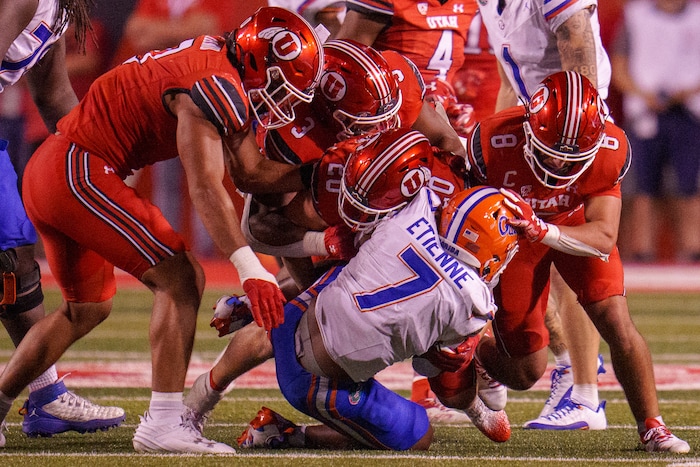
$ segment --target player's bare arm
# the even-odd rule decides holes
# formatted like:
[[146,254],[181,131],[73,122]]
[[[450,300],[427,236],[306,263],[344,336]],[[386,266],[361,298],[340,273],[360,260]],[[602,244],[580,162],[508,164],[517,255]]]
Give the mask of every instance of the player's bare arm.
[[379,18],[375,19],[371,19],[363,14],[353,10],[349,10],[346,14],[345,18],[337,34],[333,39],[351,39],[371,47],[379,34],[386,26],[386,22],[380,22]]
[[586,223],[578,226],[558,226],[562,234],[566,234],[570,237],[594,248],[605,254],[609,254],[614,248],[617,241],[621,211],[622,202],[620,198],[612,196],[596,196],[588,199],[584,202]]
[[437,147],[444,151],[451,152],[466,158],[466,150],[459,140],[459,136],[446,120],[439,115],[432,105],[424,103],[418,117],[412,126],[412,128],[421,132],[427,137],[432,145]]
[[223,184],[225,173],[223,150],[221,139],[215,126],[206,119],[204,115],[187,94],[181,93],[169,99],[168,106],[178,120],[177,133],[177,145],[180,158],[186,174],[189,192],[194,206],[215,243],[226,256],[247,244],[241,231],[237,213],[229,194]]
[[65,62],[65,35],[52,46],[46,54],[27,74],[27,82],[33,99],[40,113],[45,124],[51,133],[55,131],[58,120],[67,114],[79,101],[72,87]]
[[249,128],[244,131],[236,133],[224,139],[224,154],[229,174],[237,188],[243,192],[255,194],[268,193],[294,193],[304,189],[299,167],[293,165],[277,162],[266,158],[262,155],[255,139],[254,132]]
[[37,9],[37,0],[0,0],[0,56],[5,57],[6,53],[11,45],[29,23]]
[[508,77],[505,73],[500,61],[498,61],[497,65],[499,77],[501,82],[497,97],[495,112],[497,112],[516,105],[518,104],[518,99]]
[[562,65],[562,70],[567,71],[577,71],[589,79],[595,88],[597,85],[597,77],[595,40],[590,18],[592,13],[590,9],[583,9],[575,14],[564,23],[559,28],[556,32],[557,44]]

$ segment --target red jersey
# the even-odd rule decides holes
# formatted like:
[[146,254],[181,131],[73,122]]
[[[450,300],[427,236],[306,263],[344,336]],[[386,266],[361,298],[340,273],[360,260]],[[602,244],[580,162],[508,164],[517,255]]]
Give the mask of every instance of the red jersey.
[[462,65],[464,58],[464,50],[466,35],[477,9],[477,1],[469,0],[428,0],[416,2],[415,0],[348,0],[346,4],[348,9],[357,11],[377,21],[384,21],[387,25],[378,36],[372,46],[378,50],[394,50],[406,56],[417,65],[425,81],[430,82],[437,78],[451,82],[454,74]]
[[567,224],[566,219],[583,207],[584,201],[592,197],[601,196],[610,196],[621,197],[620,183],[630,167],[631,155],[628,141],[624,131],[611,122],[606,122],[604,141],[593,162],[575,182],[565,189],[554,189],[546,187],[538,180],[525,160],[523,150],[525,139],[523,124],[526,120],[526,107],[518,106],[498,113],[484,120],[477,126],[469,140],[467,148],[468,160],[471,165],[471,173],[479,183],[508,188],[516,192],[529,202],[537,215],[547,222],[557,224]]
[[175,135],[178,121],[163,104],[168,94],[187,93],[223,136],[244,130],[249,123],[248,102],[237,71],[228,60],[223,37],[201,36],[182,42],[178,47],[150,52],[128,60],[97,79],[79,105],[57,123],[60,133],[74,143],[105,160],[118,175],[124,178],[141,167],[178,156]]
[[[326,150],[338,142],[337,134],[340,128],[328,121],[323,113],[316,109],[313,102],[309,104],[301,103],[295,107],[295,119],[292,124],[276,129],[265,131],[262,127],[258,127],[257,139],[259,146],[263,148],[266,155],[269,159],[296,165],[314,162],[320,159]],[[398,82],[402,97],[402,101],[398,115],[402,127],[411,127],[415,122],[421,110],[425,93],[425,85],[415,65],[398,53],[391,51],[386,51],[382,53]]]
[[452,83],[457,98],[460,103],[472,105],[474,112],[474,119],[478,122],[491,115],[495,112],[497,98],[500,87],[500,78],[498,72],[497,59],[489,44],[487,32],[478,10],[471,23],[464,50],[464,62],[462,66],[455,74]]

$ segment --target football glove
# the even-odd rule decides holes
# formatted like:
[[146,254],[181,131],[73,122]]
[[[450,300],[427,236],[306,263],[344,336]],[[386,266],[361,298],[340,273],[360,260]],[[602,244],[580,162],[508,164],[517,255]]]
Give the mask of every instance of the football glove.
[[510,209],[517,214],[518,218],[509,219],[508,223],[514,227],[519,229],[522,234],[531,242],[539,242],[543,240],[549,229],[549,224],[541,220],[534,212],[532,208],[525,200],[512,190],[501,188],[500,191],[505,197],[504,204]]
[[[425,376],[433,377],[441,371],[452,372],[457,372],[464,371],[469,365],[473,359],[474,353],[479,342],[480,338],[480,333],[475,335],[467,337],[464,341],[455,347],[444,347],[437,344],[433,345],[426,353],[414,358],[414,369]],[[425,374],[416,367],[416,359],[423,359],[430,363],[437,371],[426,371],[433,374]],[[426,369],[430,367],[423,362],[418,362],[419,368],[423,365]]]
[[354,243],[355,235],[350,228],[343,224],[329,227],[324,231],[324,243],[329,255],[329,259],[348,261],[355,256],[358,250]]

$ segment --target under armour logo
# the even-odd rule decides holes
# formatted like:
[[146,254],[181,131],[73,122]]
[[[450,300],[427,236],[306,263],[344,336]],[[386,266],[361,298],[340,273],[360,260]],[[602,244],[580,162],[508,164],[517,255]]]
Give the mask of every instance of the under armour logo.
[[454,5],[453,6],[453,12],[456,13],[464,13],[464,5],[462,4],[456,4]]
[[106,165],[104,165],[104,170],[105,174],[115,173],[115,169],[110,166]]

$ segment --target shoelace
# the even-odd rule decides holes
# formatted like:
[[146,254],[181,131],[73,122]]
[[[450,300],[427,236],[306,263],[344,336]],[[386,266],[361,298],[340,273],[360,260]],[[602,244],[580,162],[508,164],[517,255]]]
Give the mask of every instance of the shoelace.
[[484,368],[479,365],[476,365],[476,370],[479,374],[482,379],[486,381],[487,381],[488,387],[491,389],[495,389],[500,387],[501,383],[492,378],[486,371]]
[[651,429],[647,430],[643,437],[643,443],[646,444],[653,439],[655,439],[657,443],[662,443],[672,438],[672,434],[667,427],[662,425]]
[[579,409],[580,405],[570,402],[560,408],[546,417],[549,420],[555,420],[563,418],[575,410]]
[[553,401],[553,397],[556,393],[558,389],[560,382],[564,375],[567,368],[565,367],[560,370],[557,368],[554,369],[551,374],[551,389],[550,394],[548,398],[545,403],[545,405],[552,405]]
[[70,407],[72,406],[79,407],[89,408],[97,406],[95,404],[85,399],[70,391],[67,391],[59,396],[58,400],[62,403],[66,403]]

